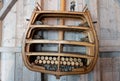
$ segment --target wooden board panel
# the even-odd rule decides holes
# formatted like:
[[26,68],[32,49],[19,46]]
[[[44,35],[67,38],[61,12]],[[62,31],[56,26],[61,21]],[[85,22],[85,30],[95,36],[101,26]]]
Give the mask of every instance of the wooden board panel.
[[0,45],[1,47],[2,35],[2,21],[0,21]]
[[[32,12],[35,7],[35,5],[36,1],[38,1],[39,3],[39,0],[38,0],[34,1],[36,0],[19,0],[18,3],[18,12],[17,10],[18,14],[17,12],[18,17],[17,15],[18,20],[17,27],[17,37],[18,37],[16,41],[17,46],[21,46],[22,42],[21,44],[22,40],[22,38],[24,34],[26,27],[27,29],[28,21],[26,21],[26,19],[30,19]],[[41,74],[36,72],[31,71],[26,68],[24,64],[20,67],[22,70],[22,74],[21,72],[22,77],[21,81],[41,81]],[[20,58],[22,54],[20,52],[20,55],[18,55],[19,62],[17,63],[23,63],[23,60],[21,59]],[[16,76],[19,75],[18,73]]]
[[100,45],[103,51],[120,51],[120,50],[116,48],[120,48],[120,41],[119,43],[120,39],[120,35],[119,37],[120,33],[120,27],[119,29],[120,23],[119,24],[120,20],[119,16],[120,12],[120,1],[118,0],[100,0],[99,3],[99,9],[100,25]]
[[101,56],[100,61],[100,68],[101,76],[100,74],[101,78],[101,81],[120,81],[120,54],[119,56],[120,52],[107,52],[105,53],[101,53],[101,54],[100,58]]
[[[16,27],[16,12],[15,14],[16,10],[16,4],[12,9],[10,13],[8,15],[3,21],[2,32],[2,37],[3,35],[2,40],[2,46],[10,47],[14,47],[15,45],[15,37],[16,31],[15,33]],[[1,80],[4,81],[14,81],[15,75],[14,71],[15,69],[15,53],[4,52],[2,53],[1,54],[1,61],[2,59],[1,64],[1,72],[2,76],[1,74]],[[14,21],[14,23],[11,23],[11,21]]]

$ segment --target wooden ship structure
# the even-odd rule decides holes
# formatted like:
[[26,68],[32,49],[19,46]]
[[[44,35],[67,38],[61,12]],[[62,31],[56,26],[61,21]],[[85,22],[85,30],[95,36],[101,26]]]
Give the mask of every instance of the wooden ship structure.
[[[40,11],[38,7],[34,10],[31,18],[29,22],[27,30],[24,36],[22,50],[22,54],[25,65],[29,70],[45,73],[52,74],[58,76],[78,74],[84,74],[89,72],[92,71],[96,63],[98,55],[98,41],[94,26],[91,18],[90,13],[88,9],[86,9],[82,12],[70,11],[64,11],[64,5],[62,5],[61,11]],[[53,23],[52,24],[52,25],[47,24],[46,25],[44,21],[50,18],[54,18],[60,21],[57,25]],[[80,22],[78,25],[65,25],[65,22],[68,20],[72,20],[70,19],[76,20]],[[56,32],[57,38],[54,38],[54,34],[52,38],[52,39],[45,37],[45,32]],[[74,39],[69,39],[70,34],[71,32],[76,34],[79,36],[78,40]],[[78,51],[74,51],[75,48]],[[49,49],[52,48],[53,46],[53,49]],[[64,4],[64,0],[63,0],[63,2]]]

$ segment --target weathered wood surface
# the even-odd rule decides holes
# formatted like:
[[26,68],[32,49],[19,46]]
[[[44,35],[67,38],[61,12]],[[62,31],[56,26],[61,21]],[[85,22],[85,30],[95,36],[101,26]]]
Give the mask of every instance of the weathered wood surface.
[[[5,31],[4,30],[3,37],[5,37],[1,40],[6,43],[7,45],[9,41],[8,40],[9,36],[5,36],[9,34],[7,33],[11,33],[12,35],[10,37],[13,36],[11,39],[12,41],[12,39],[15,41],[11,43],[16,45],[10,45],[10,47],[21,47],[22,43],[22,37],[24,33],[28,23],[29,22],[25,20],[28,19],[29,19],[31,15],[33,8],[34,10],[35,1],[33,0],[18,0],[15,6],[14,6],[16,11],[15,12],[13,8],[10,12],[12,14],[14,14],[14,16],[8,16],[6,17],[4,22],[3,22],[5,26],[3,26],[3,27]],[[5,63],[13,62],[11,64],[15,63],[14,64],[13,67],[10,67],[15,70],[11,72],[10,73],[11,77],[10,75],[9,81],[40,81],[40,73],[33,72],[27,69],[24,65],[22,60],[21,53],[18,53],[18,51],[15,55],[13,52],[11,58],[13,58],[14,59],[10,59],[10,56],[8,61],[4,63],[3,61],[2,63],[2,67],[3,67],[8,64]],[[94,72],[94,71],[88,74],[82,75],[75,75],[65,76],[61,77],[60,81],[97,81],[93,79],[94,75],[95,77]],[[44,9],[47,10],[48,10],[49,7],[49,10],[54,10],[52,9],[59,10],[60,8],[60,0],[43,0],[47,2],[45,3],[44,1],[45,5],[44,3]],[[85,4],[86,3],[82,1],[84,0],[77,0],[76,11],[81,11]],[[50,75],[46,75],[48,74],[44,75],[47,76],[46,79],[46,81],[59,81],[54,77],[56,76]],[[2,68],[2,71],[4,71],[2,76],[2,81],[7,81],[4,72],[8,73],[9,71],[7,72],[5,71],[8,71],[4,68]],[[14,22],[14,26],[7,22],[11,19],[9,18],[14,19],[11,21],[17,21],[15,22]],[[66,7],[69,12],[69,8],[70,2],[72,0],[67,0],[67,2],[66,2],[68,6]],[[96,0],[92,1],[92,2],[95,6],[97,0]],[[4,56],[8,57],[10,53],[6,53],[6,54],[3,52],[5,54]],[[46,36],[47,34],[50,39],[53,36],[49,36],[49,33],[51,32],[46,33]],[[97,15],[93,13],[94,15],[93,15],[95,19],[97,19],[95,15]],[[13,31],[13,32],[8,32],[8,30]],[[50,22],[46,22],[48,23],[52,23],[53,21]],[[95,70],[96,74],[98,74],[97,70],[96,72]],[[5,29],[4,27],[8,28],[9,29]],[[52,5],[54,4],[52,3],[58,3],[56,4]],[[13,30],[13,28],[15,28],[14,32]],[[4,61],[5,58],[2,57]],[[56,24],[57,22],[54,21]],[[14,12],[11,11],[13,10]],[[94,1],[95,3],[93,3]],[[10,68],[8,69],[10,70]],[[99,79],[98,81],[100,81]],[[91,9],[92,11],[92,8]],[[59,20],[58,21],[59,23]],[[6,27],[7,26],[9,27]],[[54,33],[53,34],[54,36]]]
[[101,75],[101,81],[120,81],[120,52],[107,52],[109,53],[105,52],[107,53],[101,53],[100,57],[101,57],[100,61],[100,65],[101,69],[100,67]]
[[99,4],[99,10],[98,8],[99,12],[100,26],[100,42],[101,50],[106,51],[120,51],[119,49],[120,47],[120,22],[119,24],[120,20],[119,16],[120,12],[120,1],[118,0],[100,0],[98,6]]
[[[15,14],[16,10],[16,4],[12,9],[11,11],[6,18],[6,19],[3,20],[2,37],[3,37],[2,40],[2,45],[0,46],[13,47],[15,46],[15,41],[16,27],[16,12]],[[15,75],[14,71],[15,69],[15,55],[16,54],[12,53],[7,52],[9,53],[2,52],[1,55],[1,72],[2,76],[1,74],[1,80],[4,81],[14,81]],[[14,23],[11,23],[11,21],[14,21]],[[9,65],[9,66],[6,65],[10,64]]]
[[0,11],[0,20],[3,20],[8,13],[11,9],[17,0],[12,0],[6,1],[4,0],[4,3],[2,9]]
[[2,21],[0,21],[0,45],[1,47],[2,35]]

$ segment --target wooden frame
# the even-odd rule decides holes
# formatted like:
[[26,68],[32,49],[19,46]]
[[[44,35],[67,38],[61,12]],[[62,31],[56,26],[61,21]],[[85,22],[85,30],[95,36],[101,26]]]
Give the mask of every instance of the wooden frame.
[[[65,75],[76,74],[82,74],[90,72],[94,67],[96,63],[98,55],[98,41],[95,30],[93,26],[93,24],[90,15],[89,11],[87,10],[84,12],[75,12],[57,11],[36,11],[36,9],[33,13],[32,18],[31,16],[30,22],[28,26],[28,28],[24,37],[22,49],[22,53],[24,62],[27,68],[28,68],[31,70],[40,72],[45,73],[53,74],[57,76]],[[58,40],[54,40],[38,39],[33,39],[34,34],[35,33],[31,34],[33,30],[37,30],[35,29],[39,30],[37,29],[43,30],[41,29],[48,30],[55,30],[59,32],[58,38],[59,38]],[[73,68],[73,69],[69,71],[65,71],[61,70],[61,68],[64,63],[66,68],[67,66],[65,61],[62,65],[61,62],[61,60],[59,60],[63,58],[63,59],[68,58],[80,59],[82,60],[83,58],[87,60],[86,67],[84,64],[80,65],[81,66],[77,68]],[[88,38],[89,42],[83,41],[74,41],[64,40],[64,31],[70,31],[79,32],[83,32],[83,31],[88,33]],[[42,64],[44,63],[38,63],[37,61],[37,64],[35,58],[34,61],[30,62],[32,56],[32,58],[34,58],[38,57],[43,58],[41,57],[46,58],[52,57],[53,60],[53,57],[56,57],[57,61],[57,69],[53,71],[54,70],[45,69],[47,68],[43,65]],[[46,52],[39,51],[39,52],[34,51],[30,51],[33,50],[30,48],[32,44],[57,44],[58,46],[58,51],[56,52],[50,52],[46,51]],[[72,45],[83,46],[87,47],[86,53],[85,55],[74,53],[63,53],[63,45]],[[88,25],[89,26],[65,26],[62,19],[64,19],[65,18],[76,18],[84,20],[82,21],[87,21]],[[54,18],[53,17],[61,19],[61,22],[63,22],[58,24],[60,25],[54,25],[54,22],[53,25],[48,25],[40,24],[38,25],[34,24],[37,20],[41,21],[45,18],[50,18],[48,17],[52,18],[50,17]],[[74,66],[77,67],[74,65],[72,65],[72,63],[74,64],[74,62],[75,61],[71,62],[70,66]],[[46,65],[47,63],[44,60],[44,62]],[[53,64],[50,64],[48,65],[53,66]],[[40,62],[41,62],[41,60],[39,60]],[[50,61],[48,60],[47,60],[46,61]],[[43,62],[43,59],[42,61]]]

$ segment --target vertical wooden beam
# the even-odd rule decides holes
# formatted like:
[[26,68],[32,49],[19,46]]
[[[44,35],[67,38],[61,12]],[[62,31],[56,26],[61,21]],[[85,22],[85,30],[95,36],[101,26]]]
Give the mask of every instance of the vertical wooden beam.
[[44,0],[40,0],[42,10],[44,10]]
[[[15,37],[16,23],[16,12],[15,14],[16,10],[16,6],[14,6],[11,11],[12,12],[8,14],[6,18],[2,21],[3,25],[2,23],[3,27],[2,32],[3,30],[2,35],[3,33],[2,37],[3,35],[2,40],[2,46],[5,47],[14,47],[15,45]],[[8,52],[2,52],[1,55],[1,75],[2,73],[1,77],[1,81],[16,81],[14,80],[15,78],[15,71],[14,73],[15,69],[15,53],[11,52],[12,53]],[[11,22],[12,21],[14,22]]]
[[[60,7],[61,11],[65,11],[65,5],[66,1],[65,0],[61,0],[60,6],[62,7]],[[59,34],[59,40],[63,40],[64,36],[63,38],[64,34],[63,31],[60,31]],[[65,23],[64,24],[64,19],[61,19],[60,21],[60,25],[64,25]]]
[[0,11],[3,6],[3,2],[4,1],[0,0]]
[[[61,11],[65,11],[65,8],[66,0],[61,0],[60,5],[60,9]],[[63,40],[64,38],[64,32],[63,31],[59,31],[59,40]],[[59,45],[59,54],[63,49],[62,45]],[[65,23],[64,24],[64,19],[61,19],[60,21],[60,25],[64,25]]]
[[0,45],[1,47],[2,35],[2,21],[0,21]]

